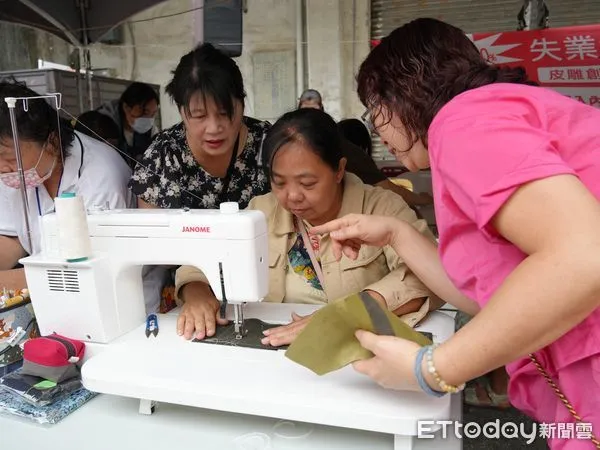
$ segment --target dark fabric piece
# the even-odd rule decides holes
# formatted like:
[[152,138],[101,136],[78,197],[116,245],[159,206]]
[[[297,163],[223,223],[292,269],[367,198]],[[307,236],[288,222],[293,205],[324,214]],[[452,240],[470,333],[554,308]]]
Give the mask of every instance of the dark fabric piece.
[[[360,292],[359,295],[370,317],[377,335],[395,336],[395,333],[387,317],[380,306],[374,298],[365,292]],[[433,334],[428,332],[418,332],[432,341],[433,341]]]
[[57,384],[49,383],[45,383],[44,378],[23,374],[20,369],[5,376],[0,381],[1,388],[9,391],[30,403],[39,406],[43,406],[48,405],[66,396],[82,387],[80,378],[73,378]]
[[428,332],[418,332],[420,333],[426,337],[430,340],[433,341],[433,334]]
[[[233,323],[223,326],[218,326],[215,335],[209,338],[205,338],[201,340],[195,338],[192,342],[251,348],[271,350],[286,350],[288,346],[283,346],[275,347],[261,344],[260,340],[264,337],[263,331],[281,326],[278,324],[270,324],[257,319],[247,319],[244,323],[247,333],[241,340],[236,339],[236,336]],[[426,332],[419,332],[431,340],[433,340],[433,334]],[[391,335],[395,334],[392,331]]]
[[[370,317],[377,335],[395,336],[393,328],[381,307],[374,298],[365,292],[360,292],[359,295]],[[433,334],[428,332],[418,332],[432,341],[433,341]]]
[[257,319],[246,319],[244,322],[244,327],[247,331],[246,335],[241,339],[236,339],[236,335],[233,322],[223,326],[218,326],[215,335],[201,340],[195,339],[192,341],[194,342],[251,348],[271,350],[286,350],[287,346],[274,347],[269,345],[263,345],[260,341],[264,336],[262,331],[280,326],[276,324],[269,324]]
[[21,370],[21,374],[39,377],[58,383],[75,378],[79,378],[80,374],[80,368],[75,364],[69,364],[62,366],[47,366],[34,363],[25,359]]
[[371,185],[375,185],[380,182],[384,181],[386,177],[377,166],[372,157],[365,153],[362,149],[346,139],[342,137],[342,148],[343,156],[347,159],[346,170],[356,175],[366,184]]
[[395,334],[394,330],[384,311],[374,298],[364,291],[359,293],[362,302],[370,318],[377,335],[381,335],[394,336]]

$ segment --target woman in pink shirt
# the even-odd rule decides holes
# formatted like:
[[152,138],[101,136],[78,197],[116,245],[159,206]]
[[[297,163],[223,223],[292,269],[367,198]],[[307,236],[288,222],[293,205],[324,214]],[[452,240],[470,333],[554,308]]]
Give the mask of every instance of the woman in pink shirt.
[[[552,91],[529,85],[524,70],[489,66],[463,31],[435,19],[420,19],[396,29],[373,50],[361,66],[358,78],[358,95],[369,110],[375,128],[392,153],[412,171],[431,168],[440,241],[438,250],[408,225],[392,219],[364,216],[349,216],[312,229],[314,233],[329,233],[337,243],[337,257],[356,258],[360,245],[391,245],[421,279],[443,299],[475,317],[450,339],[437,347],[423,348],[401,339],[360,332],[356,336],[376,357],[355,363],[355,368],[389,388],[423,390],[432,395],[459,391],[467,381],[505,365],[510,376],[509,393],[512,404],[541,422],[553,424],[576,422],[572,412],[579,414],[580,422],[550,440],[551,449],[583,449],[600,448],[594,437],[600,436],[600,204],[600,111]],[[570,404],[563,402],[541,372],[545,372]]]

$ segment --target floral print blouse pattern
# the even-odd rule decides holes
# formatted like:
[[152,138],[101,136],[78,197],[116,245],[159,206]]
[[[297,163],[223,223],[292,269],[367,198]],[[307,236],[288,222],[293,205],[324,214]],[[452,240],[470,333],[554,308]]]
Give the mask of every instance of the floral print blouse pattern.
[[[157,207],[171,209],[187,208],[194,209],[209,209],[218,208],[218,201],[224,189],[224,179],[210,175],[197,162],[187,144],[184,124],[180,123],[159,133],[146,151],[141,161],[137,164],[130,182],[130,186],[134,194],[144,201]],[[245,208],[253,197],[267,193],[270,189],[270,184],[261,164],[261,150],[264,135],[270,126],[269,122],[263,122],[245,116],[243,120],[248,129],[247,139],[243,150],[236,160],[227,191],[221,200],[238,202],[241,208]]]

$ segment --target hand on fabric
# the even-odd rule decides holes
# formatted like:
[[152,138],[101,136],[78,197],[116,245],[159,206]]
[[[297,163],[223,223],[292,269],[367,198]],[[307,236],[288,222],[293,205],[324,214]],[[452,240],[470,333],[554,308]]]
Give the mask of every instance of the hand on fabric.
[[[355,362],[353,366],[355,370],[370,377],[384,388],[400,390],[421,391],[414,374],[414,367],[417,353],[421,347],[417,344],[407,340],[391,336],[380,336],[367,331],[359,330],[355,334],[362,346],[374,354],[372,358]],[[423,372],[427,381],[431,383],[428,376]]]
[[338,261],[344,253],[348,258],[355,260],[358,256],[361,245],[367,245],[379,247],[383,247],[389,244],[393,241],[396,231],[399,227],[400,221],[394,218],[390,217],[367,215],[351,214],[310,229],[310,234],[324,234],[329,233],[332,242],[333,254]]
[[292,322],[286,325],[269,329],[264,331],[265,337],[260,341],[264,345],[270,345],[274,347],[291,344],[294,340],[310,321],[312,315],[302,316],[292,312]]
[[182,335],[188,340],[193,338],[195,333],[195,337],[199,339],[214,336],[217,325],[226,325],[228,320],[220,318],[219,311],[220,303],[214,296],[206,284],[199,282],[194,282],[184,286],[185,294],[185,302],[183,306],[177,322],[177,331],[178,335]]

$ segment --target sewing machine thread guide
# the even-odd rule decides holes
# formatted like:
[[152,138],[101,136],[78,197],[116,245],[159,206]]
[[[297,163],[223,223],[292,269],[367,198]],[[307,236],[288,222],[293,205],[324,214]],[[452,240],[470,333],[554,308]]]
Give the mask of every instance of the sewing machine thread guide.
[[146,325],[145,334],[148,339],[151,334],[155,337],[157,337],[159,330],[158,323],[158,319],[156,315],[157,314],[149,314],[146,320]]
[[220,283],[221,287],[222,301],[219,314],[221,319],[225,319],[226,317],[227,298],[226,297],[224,282],[223,269],[222,264],[223,263],[219,262],[219,267]]

